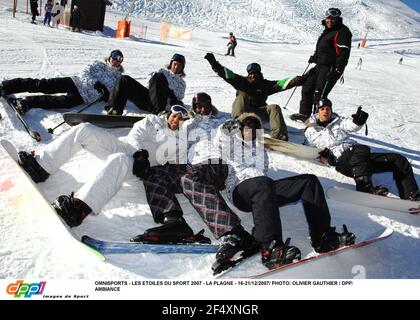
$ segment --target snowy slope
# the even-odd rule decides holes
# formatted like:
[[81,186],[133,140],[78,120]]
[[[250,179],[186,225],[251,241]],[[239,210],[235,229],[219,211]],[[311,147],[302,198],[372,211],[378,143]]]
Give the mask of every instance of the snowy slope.
[[[223,56],[226,44],[225,34],[195,29],[192,42],[169,40],[167,44],[159,42],[159,24],[145,21],[149,31],[147,40],[119,40],[96,33],[75,34],[62,29],[51,29],[29,23],[29,16],[19,12],[16,19],[11,18],[11,11],[5,7],[10,2],[0,0],[0,53],[2,57],[0,80],[16,77],[40,77],[67,76],[78,73],[88,62],[105,57],[111,49],[118,48],[124,52],[126,73],[146,84],[149,73],[166,64],[174,52],[183,53],[187,59],[186,74],[187,89],[185,101],[189,102],[195,92],[205,91],[212,95],[214,103],[227,117],[235,91],[215,75],[203,57],[206,51],[214,51],[221,63],[244,75],[247,63],[254,61],[261,63],[266,79],[275,79],[290,75],[301,74],[313,49],[314,43],[306,45],[281,44],[256,41],[239,41],[236,59]],[[338,113],[350,116],[361,104],[369,114],[369,136],[360,135],[356,138],[378,150],[402,153],[412,163],[417,182],[420,183],[420,111],[418,107],[420,78],[420,39],[390,36],[371,42],[365,50],[354,48],[345,75],[345,85],[337,84],[330,96]],[[24,240],[22,225],[29,226],[26,219],[0,208],[0,278],[36,277],[71,278],[119,277],[170,278],[209,278],[213,255],[193,256],[166,255],[160,256],[150,254],[109,256],[108,263],[94,263],[83,261],[70,253],[64,257],[55,253],[66,250],[49,235],[31,237],[31,241],[8,241],[9,236],[18,235]],[[390,226],[396,231],[392,238],[376,246],[353,252],[351,260],[363,265],[369,278],[419,278],[420,217],[396,212],[352,206],[329,200],[333,223],[338,226],[344,223],[361,239],[384,226]],[[125,182],[122,188],[98,216],[89,216],[80,227],[73,229],[79,236],[86,234],[106,240],[125,240],[155,225],[149,211],[141,182],[134,180]],[[61,113],[55,110],[32,109],[25,117],[45,138],[40,144],[30,139],[19,122],[3,101],[0,101],[0,113],[4,116],[0,123],[0,137],[13,141],[19,149],[30,150],[40,148],[54,138],[45,130],[62,121]],[[49,200],[76,190],[94,174],[101,161],[82,151],[40,186]],[[325,188],[337,184],[353,185],[353,181],[323,166],[275,154],[270,154],[270,176],[277,178],[308,172],[317,174]],[[307,235],[307,228],[301,204],[297,203],[280,209],[285,237],[292,237],[292,243],[300,248],[304,256],[312,254]],[[304,269],[281,273],[277,277],[351,278],[354,274],[353,265],[344,270],[338,259],[336,264],[308,266]],[[185,198],[178,196],[187,220],[195,232],[205,227]],[[264,269],[256,257],[253,262],[241,266],[232,276],[241,276]],[[286,92],[269,97],[269,102],[284,105],[291,92]],[[109,35],[116,26],[117,14],[108,14],[105,33]],[[397,191],[389,174],[374,176],[375,183],[384,183],[392,186],[392,191]],[[287,114],[297,110],[300,92],[299,88],[289,103]],[[252,228],[251,214],[239,213],[247,230]],[[364,63],[361,71],[354,69],[360,56]],[[54,248],[48,256],[42,254],[42,248]],[[307,40],[312,38],[312,31],[302,31]],[[416,34],[420,24],[413,22],[412,33]],[[35,219],[33,228],[42,225],[43,221]],[[396,64],[402,53],[404,57],[403,65]],[[127,130],[114,130],[115,135],[125,134]],[[91,110],[100,113],[102,109],[99,104]],[[191,8],[185,4],[183,11],[191,12]],[[127,111],[138,112],[132,104]],[[383,9],[390,8],[383,1]],[[355,1],[342,1],[349,5]]]
[[219,0],[204,0],[200,1],[192,0],[114,0],[113,7],[121,12],[155,21],[165,20],[177,25],[194,28],[199,28],[226,33],[232,31],[241,39],[290,43],[310,43],[316,40],[322,27],[320,22],[326,9],[330,7],[337,7],[341,9],[345,24],[351,28],[354,37],[360,39],[369,30],[369,38],[394,38],[420,36],[419,24],[420,14],[408,7],[399,0],[269,0],[235,0],[231,1]]

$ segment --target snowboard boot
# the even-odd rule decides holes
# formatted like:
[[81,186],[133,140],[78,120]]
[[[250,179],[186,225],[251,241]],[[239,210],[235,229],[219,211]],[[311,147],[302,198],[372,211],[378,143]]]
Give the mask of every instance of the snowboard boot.
[[30,108],[30,107],[25,99],[19,98],[15,98],[17,99],[11,99],[12,103],[17,111],[22,115],[24,115]]
[[408,198],[407,199],[411,201],[415,201],[420,202],[420,191],[418,190],[410,193]]
[[216,254],[216,262],[212,265],[212,269],[214,274],[215,275],[234,266],[242,260],[247,258],[253,255],[259,251],[260,246],[254,238],[239,224],[230,231],[224,235],[222,243],[219,248]]
[[[158,244],[159,243],[165,244],[170,243],[176,244],[177,243],[186,243],[201,242],[196,240],[193,231],[182,216],[182,211],[170,211],[165,214],[163,224],[164,225],[148,229],[142,234],[138,235],[130,240],[131,242],[154,243]],[[209,243],[211,240],[201,235],[204,232],[201,232],[196,235],[198,236],[202,236],[203,243]],[[208,239],[208,241],[204,241],[204,239]]]
[[22,151],[18,153],[18,162],[22,167],[29,175],[34,182],[36,183],[43,182],[49,177],[49,173],[44,170],[38,163],[35,157],[32,153],[28,153],[24,151]]
[[312,239],[312,246],[317,253],[325,253],[330,251],[335,250],[341,247],[351,245],[355,243],[356,236],[352,233],[348,232],[346,225],[343,225],[343,232],[338,234],[335,230],[335,227],[331,227],[325,232],[322,235],[319,239]]
[[262,254],[262,261],[263,265],[267,267],[268,269],[272,269],[280,266],[288,264],[301,259],[301,253],[299,249],[294,246],[290,246],[290,238],[288,238],[285,243],[274,240],[268,245],[263,247]]
[[371,181],[371,178],[368,176],[360,176],[355,178],[356,184],[356,190],[362,192],[369,193],[382,196],[387,196],[388,192],[389,192],[387,188],[382,186],[374,186]]
[[89,206],[79,199],[74,197],[73,191],[70,196],[62,195],[57,198],[52,204],[56,211],[59,216],[65,221],[68,226],[73,227],[79,226],[82,222],[92,211]]
[[298,113],[297,113],[290,115],[290,119],[294,121],[298,121],[303,123],[307,122],[305,121],[310,117],[307,115],[302,114]]

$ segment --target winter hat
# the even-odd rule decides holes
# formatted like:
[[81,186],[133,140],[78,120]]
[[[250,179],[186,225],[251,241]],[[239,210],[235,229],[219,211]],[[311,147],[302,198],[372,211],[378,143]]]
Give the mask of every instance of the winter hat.
[[120,62],[122,62],[124,58],[123,54],[120,50],[116,49],[117,50],[113,50],[110,54],[109,58],[111,58]]
[[242,127],[247,126],[248,126],[254,129],[262,129],[263,127],[263,123],[260,117],[254,113],[245,113],[247,112],[243,113],[237,118],[241,123],[242,125]]
[[248,74],[252,72],[259,73],[261,73],[261,66],[257,63],[252,63],[248,65],[246,69],[248,73]]
[[197,106],[204,103],[208,103],[208,104],[211,108],[211,114],[214,116],[216,116],[218,112],[217,108],[212,105],[212,101],[210,95],[204,92],[199,92],[193,97],[192,102],[192,110],[195,114],[195,110]]
[[331,100],[330,100],[327,98],[322,98],[319,102],[319,107],[323,107],[327,106],[331,108],[332,110],[332,104]]
[[176,53],[172,56],[172,57],[170,61],[169,67],[170,66],[171,66],[173,61],[175,61],[179,62],[183,64],[183,69],[185,68],[186,60],[184,56],[180,54]]

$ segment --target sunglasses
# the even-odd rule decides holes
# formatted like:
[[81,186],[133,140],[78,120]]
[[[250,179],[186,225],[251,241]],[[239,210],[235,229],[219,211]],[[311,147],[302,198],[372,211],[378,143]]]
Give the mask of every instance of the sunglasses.
[[123,56],[119,55],[121,54],[116,53],[112,53],[111,56],[112,59],[121,63],[123,62]]
[[180,105],[173,105],[170,110],[171,110],[171,113],[177,114],[181,114],[181,115],[183,119],[187,119],[189,118],[188,114],[188,110],[182,106]]
[[325,14],[325,18],[331,17],[336,18],[341,16],[341,12],[339,10],[335,9],[328,9]]

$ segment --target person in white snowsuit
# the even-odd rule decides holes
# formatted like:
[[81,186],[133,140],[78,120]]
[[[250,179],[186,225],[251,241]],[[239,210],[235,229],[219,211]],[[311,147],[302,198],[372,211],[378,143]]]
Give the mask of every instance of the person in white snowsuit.
[[116,115],[121,115],[128,99],[141,109],[156,114],[169,109],[174,104],[183,105],[182,101],[184,97],[186,86],[184,79],[185,75],[184,69],[186,62],[185,57],[180,54],[174,54],[166,68],[162,68],[152,74],[147,88],[137,81],[128,75],[124,75],[118,82],[113,91],[105,109],[109,114]]
[[[28,96],[24,99],[17,99],[16,108],[23,114],[32,108],[55,109],[66,108],[70,108],[84,103],[88,104],[101,99],[105,101],[109,100],[109,93],[114,87],[124,72],[122,65],[123,55],[120,50],[113,50],[107,58],[103,61],[96,61],[86,66],[80,74],[69,77],[52,78],[46,79],[18,78],[2,81],[1,86],[4,94],[10,94],[26,92],[35,93],[44,93],[47,95],[34,95]],[[56,95],[60,93],[65,95]]]
[[310,118],[310,124],[305,132],[305,136],[309,144],[323,150],[320,154],[320,161],[335,167],[337,171],[347,176],[355,179],[357,192],[358,191],[382,195],[388,194],[388,189],[381,186],[374,186],[371,179],[372,174],[383,172],[393,172],[400,198],[415,201],[420,201],[420,194],[418,186],[415,179],[411,165],[406,158],[399,154],[393,153],[372,153],[369,147],[365,145],[360,144],[349,138],[349,133],[359,131],[367,121],[368,117],[368,113],[364,112],[360,107],[352,117],[341,117],[332,112],[332,102],[328,99],[322,99],[317,113]]
[[[222,157],[229,165],[229,171],[226,185],[228,196],[237,208],[246,212],[252,212],[254,223],[253,235],[258,245],[262,247],[262,262],[266,267],[271,268],[287,263],[300,258],[300,252],[298,248],[289,245],[289,239],[283,243],[281,222],[278,207],[301,199],[308,223],[312,246],[316,252],[327,252],[335,249],[343,245],[354,243],[355,235],[345,231],[339,235],[330,224],[331,218],[322,186],[316,176],[311,174],[298,175],[278,180],[274,180],[266,176],[268,167],[268,154],[260,142],[263,132],[262,120],[254,113],[244,113],[236,119],[227,121],[218,129],[217,142],[222,148]],[[247,252],[255,252],[255,244],[242,240],[241,235],[237,235],[224,243],[219,250],[219,259],[213,267],[215,271],[223,263],[223,259],[229,259],[229,254],[235,254],[240,251]],[[225,250],[228,254],[223,254]]]
[[64,11],[64,7],[59,3],[61,2],[57,1],[56,2],[53,7],[51,12],[52,18],[52,27],[58,27],[58,21],[62,22],[63,21]]
[[148,115],[142,120],[137,122],[126,136],[119,138],[105,130],[88,123],[83,123],[72,128],[65,134],[43,148],[35,156],[23,151],[19,152],[19,163],[29,174],[36,183],[45,181],[50,175],[54,173],[75,154],[80,150],[85,149],[105,162],[93,179],[82,186],[75,194],[59,196],[53,204],[57,212],[70,227],[78,226],[88,214],[99,214],[103,207],[119,190],[124,180],[133,175],[140,177],[146,176],[150,166],[154,166],[178,162],[178,153],[186,153],[187,144],[186,139],[179,129],[184,118],[187,114],[187,110],[180,106],[182,112],[174,111],[167,115],[158,116],[154,115]]

